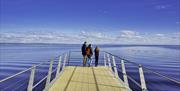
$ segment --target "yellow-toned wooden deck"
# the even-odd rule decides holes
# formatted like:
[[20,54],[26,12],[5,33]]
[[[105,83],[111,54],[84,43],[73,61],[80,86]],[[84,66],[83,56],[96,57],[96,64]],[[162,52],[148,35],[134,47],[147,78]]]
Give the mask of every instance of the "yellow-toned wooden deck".
[[109,67],[102,67],[104,66],[96,67],[82,67],[76,66],[78,67],[72,66],[66,66],[61,76],[57,79],[56,80],[49,89],[49,91],[128,91],[130,90],[126,89],[122,82],[117,79],[119,78],[115,78],[108,68]]

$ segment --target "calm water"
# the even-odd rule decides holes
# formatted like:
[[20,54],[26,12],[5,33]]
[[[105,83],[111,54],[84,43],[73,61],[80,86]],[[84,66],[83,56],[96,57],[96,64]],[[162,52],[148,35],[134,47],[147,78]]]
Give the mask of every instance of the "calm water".
[[[101,50],[108,51],[121,57],[132,61],[138,63],[142,64],[147,67],[153,70],[168,76],[178,81],[180,81],[180,46],[175,45],[161,46],[155,46],[157,45],[150,46],[124,45],[100,45]],[[70,50],[80,50],[81,46],[81,45],[56,44],[5,44],[1,43],[0,46],[0,80],[30,67],[34,64],[37,64],[48,60],[53,57],[56,57],[62,53],[67,51]],[[149,91],[179,91],[180,87],[180,85],[175,84],[159,77],[145,70],[144,69],[146,81]],[[138,68],[132,66],[127,64],[126,66],[127,70],[127,74],[128,74],[136,80],[139,81]],[[16,81],[16,85],[20,86],[22,85],[17,85],[21,83],[22,82],[17,82],[17,79],[21,79],[21,81],[29,79],[27,78],[29,77],[21,75],[22,76],[10,82]],[[0,88],[0,89],[4,89],[5,88],[9,89],[13,88],[13,86],[9,87],[4,87],[1,83]],[[41,72],[45,69],[47,70],[48,65],[41,68]],[[41,76],[46,75],[44,74],[35,74]],[[115,61],[119,62],[118,59]],[[133,83],[131,86],[134,87]],[[17,91],[21,91],[19,90],[17,89]]]

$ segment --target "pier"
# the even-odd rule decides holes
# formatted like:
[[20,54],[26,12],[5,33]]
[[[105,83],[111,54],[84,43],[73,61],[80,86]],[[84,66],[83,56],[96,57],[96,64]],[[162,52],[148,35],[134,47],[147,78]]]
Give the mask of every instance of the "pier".
[[85,67],[71,66],[67,66],[64,71],[60,77],[53,83],[52,82],[52,86],[50,86],[48,91],[132,91],[128,88],[126,88],[125,84],[117,78],[112,74],[108,67],[102,67],[104,66],[96,67]]
[[[89,67],[83,67],[82,64],[82,59],[81,52],[79,51],[70,51],[58,56],[59,57],[52,58],[48,61],[35,65],[29,68],[18,73],[8,77],[1,80],[0,81],[0,91],[9,91],[17,89],[21,89],[23,91],[140,91],[138,90],[144,91],[148,91],[148,90],[145,78],[144,71],[147,71],[155,75],[179,85],[180,85],[180,82],[177,81],[161,74],[157,72],[151,70],[141,65],[122,58],[116,55],[104,51],[100,52],[99,63],[99,64],[96,68],[93,64]],[[126,66],[128,65],[131,64],[137,67],[137,71],[139,75],[139,82],[129,75],[126,71],[127,67]],[[38,67],[42,66],[45,65],[48,67],[47,71],[47,75],[37,81],[35,79],[40,75],[36,75],[37,73]],[[29,74],[27,77],[27,81],[22,80],[22,84],[21,85],[17,85],[17,83],[21,81],[21,79],[19,79],[19,81],[12,83],[10,82],[13,80],[18,76],[20,76],[26,73],[27,72],[29,72]],[[138,88],[134,89],[129,85],[133,84]],[[8,86],[3,86],[3,85],[7,85]],[[24,87],[24,89],[20,88]]]

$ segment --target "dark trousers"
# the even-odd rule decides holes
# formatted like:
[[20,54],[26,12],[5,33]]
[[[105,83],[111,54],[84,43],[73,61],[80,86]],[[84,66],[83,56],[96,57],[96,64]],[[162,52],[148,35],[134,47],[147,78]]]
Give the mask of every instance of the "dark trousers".
[[99,55],[95,55],[95,66],[98,66]]
[[88,67],[89,66],[90,68],[91,62],[91,56],[87,56]]
[[83,66],[86,66],[87,58],[87,56],[85,55],[83,55]]

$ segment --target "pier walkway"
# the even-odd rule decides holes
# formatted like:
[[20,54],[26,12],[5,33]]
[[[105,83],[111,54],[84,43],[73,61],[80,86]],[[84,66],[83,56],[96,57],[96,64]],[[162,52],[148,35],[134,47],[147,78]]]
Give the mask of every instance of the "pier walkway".
[[126,88],[124,83],[122,82],[117,78],[115,78],[110,69],[107,67],[99,66],[101,67],[85,67],[73,66],[69,66],[65,68],[63,73],[62,74],[53,84],[49,89],[48,91],[131,91]]

